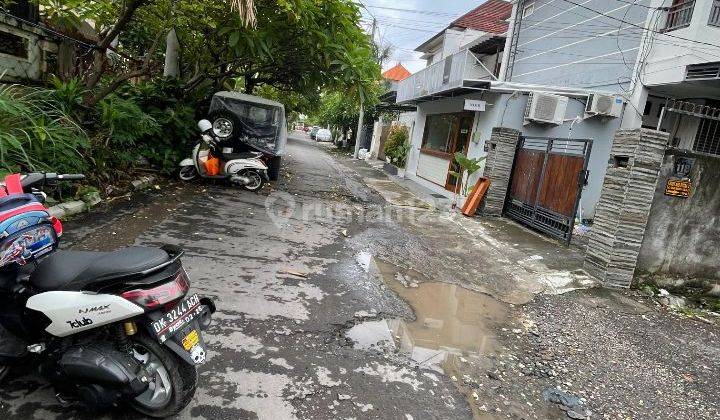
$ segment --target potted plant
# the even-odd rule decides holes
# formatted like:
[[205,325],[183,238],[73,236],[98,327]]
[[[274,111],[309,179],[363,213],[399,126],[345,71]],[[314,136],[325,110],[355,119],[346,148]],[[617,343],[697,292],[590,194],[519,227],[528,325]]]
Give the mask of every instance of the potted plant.
[[387,163],[384,165],[384,169],[388,172],[399,177],[403,178],[405,174],[405,168],[408,154],[410,150],[408,127],[401,125],[394,125],[391,129],[385,144],[384,149]]
[[462,197],[467,197],[470,189],[468,183],[469,178],[482,167],[482,163],[485,159],[485,157],[475,158],[469,158],[459,151],[454,156],[454,160],[461,169],[458,171],[449,171],[450,174],[457,179],[456,186],[454,193],[453,208],[456,206],[457,202],[458,194]]

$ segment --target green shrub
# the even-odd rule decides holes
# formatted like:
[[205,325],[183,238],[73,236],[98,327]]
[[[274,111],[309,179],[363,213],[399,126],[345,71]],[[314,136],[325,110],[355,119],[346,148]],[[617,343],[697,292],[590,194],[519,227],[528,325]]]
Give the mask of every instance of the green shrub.
[[93,144],[93,154],[97,168],[105,178],[113,178],[117,176],[117,170],[125,170],[133,166],[138,160],[141,155],[140,151],[140,144],[145,139],[160,136],[161,128],[157,121],[138,106],[134,101],[122,98],[113,94],[102,100],[98,105],[100,128]]
[[411,147],[408,140],[409,139],[409,135],[407,127],[403,125],[394,125],[391,129],[384,147],[385,156],[389,158],[391,163],[401,168],[404,168],[406,164],[407,155]]
[[159,126],[160,135],[151,135],[145,136],[136,142],[138,154],[149,160],[151,164],[167,172],[175,171],[180,158],[189,153],[197,134],[195,110],[198,104],[184,102],[184,95],[183,88],[175,78],[160,78],[153,81],[127,86],[119,93],[120,96],[137,104],[148,116],[152,117]]
[[77,120],[83,107],[83,99],[88,93],[88,91],[83,83],[80,79],[74,78],[67,81],[63,81],[55,76],[51,81],[53,89],[52,92],[52,97],[63,111]]
[[0,87],[0,171],[5,172],[28,171],[83,172],[87,166],[88,162],[84,155],[89,144],[86,134],[53,99],[53,92],[45,89],[22,87],[15,85],[5,85]]

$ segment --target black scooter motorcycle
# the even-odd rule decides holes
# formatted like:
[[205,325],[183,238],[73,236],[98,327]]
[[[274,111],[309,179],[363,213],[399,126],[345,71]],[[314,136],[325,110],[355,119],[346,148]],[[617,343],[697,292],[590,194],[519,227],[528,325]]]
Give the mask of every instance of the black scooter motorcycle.
[[201,331],[209,326],[215,307],[210,299],[193,294],[188,296],[189,280],[181,262],[183,251],[178,247],[167,245],[160,248],[130,247],[111,252],[96,252],[56,250],[63,225],[49,214],[43,205],[42,186],[65,180],[83,179],[82,175],[32,173],[23,176],[16,174],[8,176],[0,186],[0,381],[14,365],[32,363],[55,386],[58,400],[67,405],[76,404],[99,410],[126,404],[143,414],[153,417],[167,417],[179,412],[192,400],[198,381],[196,365],[205,362],[206,354]]

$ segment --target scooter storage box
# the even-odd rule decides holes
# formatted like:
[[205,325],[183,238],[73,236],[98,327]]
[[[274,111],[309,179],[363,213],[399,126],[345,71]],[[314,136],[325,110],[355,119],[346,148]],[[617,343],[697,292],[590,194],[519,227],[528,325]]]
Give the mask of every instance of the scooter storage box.
[[22,264],[39,257],[52,251],[58,244],[57,235],[51,217],[44,206],[31,194],[14,194],[0,197],[0,268],[15,262]]

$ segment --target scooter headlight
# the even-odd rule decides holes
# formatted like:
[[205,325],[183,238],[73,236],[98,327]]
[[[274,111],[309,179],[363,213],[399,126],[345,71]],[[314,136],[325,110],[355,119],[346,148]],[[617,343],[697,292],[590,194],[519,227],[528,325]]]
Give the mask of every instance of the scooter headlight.
[[214,134],[220,138],[224,139],[230,137],[233,132],[233,125],[232,121],[226,118],[221,117],[215,120],[213,124],[213,130]]

